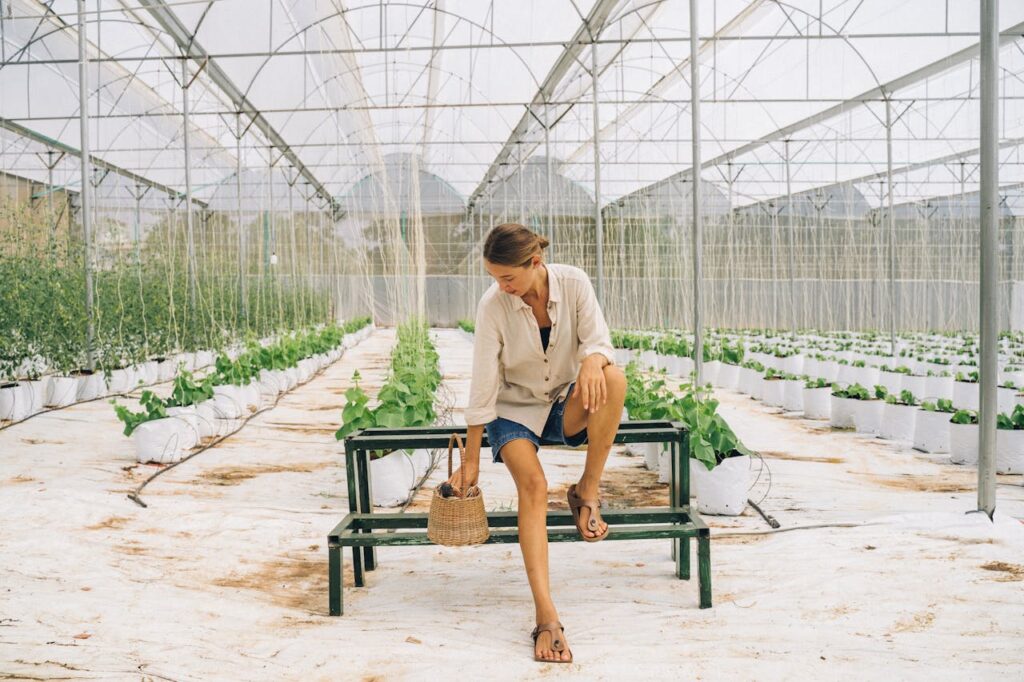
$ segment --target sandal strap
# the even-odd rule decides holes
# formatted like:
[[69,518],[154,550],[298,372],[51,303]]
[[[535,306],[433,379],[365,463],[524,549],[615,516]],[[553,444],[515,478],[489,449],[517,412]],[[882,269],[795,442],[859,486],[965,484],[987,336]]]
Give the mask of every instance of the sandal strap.
[[542,632],[549,631],[552,635],[552,641],[551,650],[558,652],[562,652],[565,648],[564,642],[559,636],[558,630],[564,633],[564,628],[560,622],[556,621],[543,624],[538,624],[530,634],[535,644],[539,636]]

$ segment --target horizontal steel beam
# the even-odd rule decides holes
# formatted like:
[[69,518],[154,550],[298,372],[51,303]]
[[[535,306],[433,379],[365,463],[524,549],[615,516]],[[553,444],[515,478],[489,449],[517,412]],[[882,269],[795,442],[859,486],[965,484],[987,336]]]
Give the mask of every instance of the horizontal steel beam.
[[[184,200],[185,194],[177,190],[161,183],[156,182],[124,168],[108,162],[98,157],[94,153],[89,155],[92,166],[112,172],[134,182],[163,192],[170,196]],[[0,128],[4,129],[58,151],[80,158],[81,150],[39,133],[8,119],[0,118]],[[206,209],[207,204],[193,198],[192,203]]]
[[[791,124],[782,127],[756,140],[702,162],[701,170],[719,166],[778,140],[784,139],[796,132],[837,116],[870,101],[876,101],[880,97],[884,98],[902,89],[918,83],[930,77],[953,69],[977,57],[980,50],[980,44],[976,43],[888,82],[872,88],[860,94]],[[608,205],[613,205],[651,191],[665,184],[689,177],[693,172],[692,166],[650,185],[623,196]],[[1024,35],[1024,22],[1020,22],[1000,34],[1000,45],[1012,42]]]

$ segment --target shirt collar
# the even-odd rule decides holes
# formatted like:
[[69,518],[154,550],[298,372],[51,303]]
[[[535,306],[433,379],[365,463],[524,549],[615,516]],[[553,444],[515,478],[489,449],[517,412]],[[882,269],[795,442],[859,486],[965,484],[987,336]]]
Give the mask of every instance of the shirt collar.
[[[549,265],[545,263],[545,267],[548,276],[549,298],[550,303],[561,301],[561,293],[559,280]],[[517,310],[526,308],[529,309],[529,305],[525,303],[521,297],[512,295],[502,292],[511,299],[513,308]]]

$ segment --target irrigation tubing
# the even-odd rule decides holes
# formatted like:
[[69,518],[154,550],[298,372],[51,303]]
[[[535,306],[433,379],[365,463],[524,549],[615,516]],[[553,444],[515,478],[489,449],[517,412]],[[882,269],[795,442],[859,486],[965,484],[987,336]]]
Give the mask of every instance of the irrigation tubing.
[[309,383],[321,375],[344,356],[343,353],[338,359],[314,373],[307,381],[297,385],[290,390],[279,393],[272,404],[258,410],[243,419],[236,429],[216,438],[189,455],[174,463],[155,472],[145,480],[131,492],[126,495],[131,501],[144,508],[148,508],[147,504],[143,501],[140,494],[147,485],[161,475],[186,462],[206,451],[220,444],[243,429],[255,417],[275,408],[283,397],[296,389]]

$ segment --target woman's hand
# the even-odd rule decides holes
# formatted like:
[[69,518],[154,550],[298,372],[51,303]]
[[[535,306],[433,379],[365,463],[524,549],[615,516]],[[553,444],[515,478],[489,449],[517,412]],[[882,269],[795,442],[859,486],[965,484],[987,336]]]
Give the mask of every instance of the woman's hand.
[[607,387],[603,369],[608,360],[603,355],[595,354],[587,357],[582,363],[572,396],[581,395],[584,409],[592,414],[607,402]]
[[465,482],[461,481],[462,473],[460,473],[463,467],[458,467],[447,481],[457,492],[461,496],[470,488],[478,484],[479,474],[479,461],[474,465],[467,463],[465,466]]

